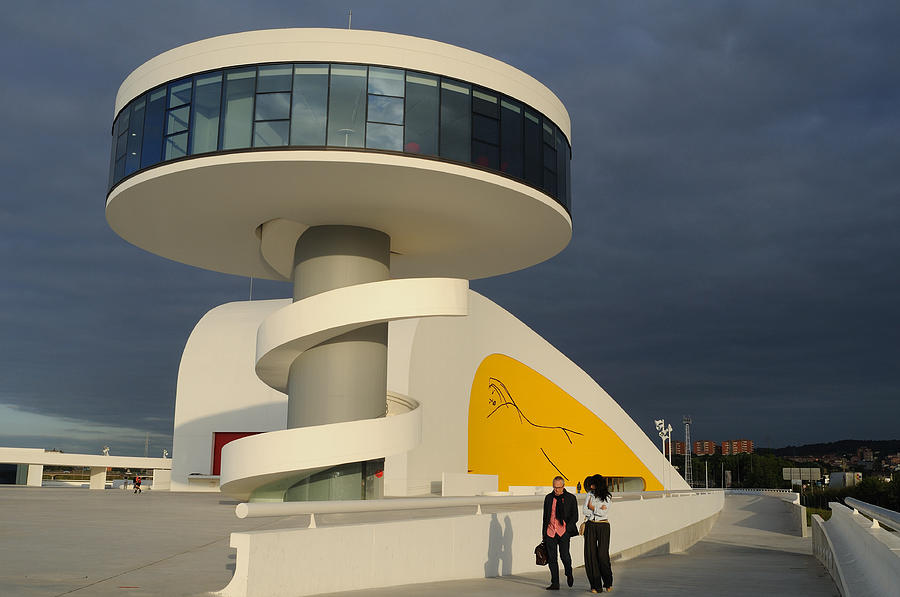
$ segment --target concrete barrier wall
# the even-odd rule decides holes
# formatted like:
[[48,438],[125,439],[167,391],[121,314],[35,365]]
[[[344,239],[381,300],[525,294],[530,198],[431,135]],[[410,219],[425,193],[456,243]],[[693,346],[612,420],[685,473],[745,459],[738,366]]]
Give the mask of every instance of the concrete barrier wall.
[[489,492],[497,492],[498,488],[498,475],[475,474],[461,473],[453,473],[443,472],[441,486],[442,490],[442,496],[466,496],[483,495]]
[[843,577],[838,560],[835,557],[835,549],[826,532],[824,526],[824,520],[818,515],[811,516],[812,530],[813,553],[832,578],[841,595],[847,597],[847,591],[843,584]]
[[[290,596],[445,580],[498,576],[537,571],[532,552],[541,539],[542,511],[538,508],[500,513],[423,519],[307,529],[289,529],[231,534],[231,546],[237,549],[236,569],[231,583],[218,594],[230,597],[254,595]],[[611,510],[611,554],[630,557],[649,551],[678,551],[687,548],[703,536],[723,506],[724,493],[717,491],[648,499],[614,500]],[[574,537],[570,545],[575,567],[583,564],[583,543],[581,537]]]
[[813,550],[816,556],[831,575],[844,597],[878,596],[897,595],[900,584],[900,537],[872,525],[872,521],[839,503],[829,503],[832,515],[829,521],[823,523],[817,515],[813,531]]

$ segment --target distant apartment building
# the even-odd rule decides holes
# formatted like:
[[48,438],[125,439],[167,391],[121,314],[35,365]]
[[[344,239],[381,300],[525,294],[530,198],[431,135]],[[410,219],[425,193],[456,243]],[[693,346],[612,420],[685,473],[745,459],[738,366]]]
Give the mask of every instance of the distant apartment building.
[[693,441],[693,453],[697,455],[712,455],[716,454],[718,447],[717,442],[703,440]]
[[[685,442],[681,441],[675,441],[671,443],[674,444],[674,455],[684,455],[686,451],[686,446]],[[669,454],[669,444],[666,445],[665,455],[668,456]]]
[[752,440],[740,439],[735,440],[726,440],[721,443],[722,455],[730,455],[742,453],[754,453],[754,443]]

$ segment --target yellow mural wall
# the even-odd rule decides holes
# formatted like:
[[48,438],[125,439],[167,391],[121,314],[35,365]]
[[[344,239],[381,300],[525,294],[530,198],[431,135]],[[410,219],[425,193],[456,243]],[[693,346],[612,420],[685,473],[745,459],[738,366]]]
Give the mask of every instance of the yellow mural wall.
[[505,355],[494,354],[485,358],[477,369],[470,394],[468,442],[468,472],[478,474],[495,474],[499,476],[499,489],[504,492],[511,485],[550,485],[554,476],[561,475],[573,486],[587,476],[598,473],[608,477],[637,477],[643,480],[645,490],[663,490],[662,484],[603,420],[538,372]]

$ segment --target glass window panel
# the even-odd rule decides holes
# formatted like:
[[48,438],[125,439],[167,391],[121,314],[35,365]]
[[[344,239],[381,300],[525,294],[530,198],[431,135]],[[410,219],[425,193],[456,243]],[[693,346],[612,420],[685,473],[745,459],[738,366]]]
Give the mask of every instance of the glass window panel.
[[366,101],[366,79],[367,67],[351,65],[332,65],[331,69],[327,144],[331,146],[354,147],[364,147]]
[[568,151],[568,145],[564,136],[560,129],[557,126],[556,131],[557,177],[557,197],[564,206],[566,205],[567,183],[565,175],[569,152]]
[[127,141],[126,156],[126,165],[125,169],[126,175],[134,172],[140,168],[140,156],[142,141],[144,117],[146,102],[145,96],[133,102]]
[[119,120],[116,131],[117,136],[122,134],[128,130],[130,121],[130,115],[131,111],[127,105],[120,113]]
[[118,181],[124,177],[125,173],[125,159],[124,157],[116,161],[115,170],[115,180]]
[[169,89],[170,91],[168,107],[172,108],[190,103],[192,91],[192,81],[191,79],[170,84]]
[[168,111],[167,119],[166,132],[167,135],[188,130],[190,111],[190,105],[185,105]]
[[256,93],[290,91],[293,68],[291,64],[285,65],[274,65],[260,66],[259,70]]
[[251,142],[255,80],[255,68],[226,71],[224,98],[223,131],[221,137],[221,149],[225,150],[250,147]]
[[125,157],[127,145],[127,131],[119,135],[118,136],[116,142],[116,158],[117,160]]
[[543,182],[542,159],[542,140],[539,116],[525,109],[524,114],[525,118],[524,123],[524,142],[523,147],[524,169],[524,177],[526,181],[535,186],[540,187]]
[[269,93],[267,94],[258,94],[256,97],[256,112],[255,116],[257,120],[281,120],[290,118],[290,113],[291,93]]
[[507,174],[519,178],[523,178],[523,121],[521,105],[502,99],[501,104],[501,119],[500,123],[501,135],[501,140],[500,144],[501,150],[500,169]]
[[368,120],[372,122],[377,122],[395,124],[403,124],[403,98],[373,95],[369,95],[368,100]]
[[402,97],[404,94],[404,71],[399,69],[376,67],[369,67],[368,92],[372,94],[384,95]]
[[480,114],[473,114],[472,130],[473,138],[474,139],[497,145],[499,144],[499,121],[495,119],[484,116]]
[[543,139],[544,143],[555,146],[554,125],[548,120],[545,117],[542,122],[543,135]]
[[368,123],[367,128],[366,147],[369,148],[402,151],[403,135],[403,127],[395,125],[375,123]]
[[472,163],[476,164],[483,167],[495,169],[499,169],[499,150],[498,146],[487,144],[473,139],[472,146]]
[[284,120],[282,121],[276,121],[256,122],[254,129],[253,147],[277,146],[283,146],[288,144],[289,134],[289,121]]
[[164,160],[168,160],[178,158],[187,155],[187,149],[188,133],[185,132],[170,136],[165,138],[165,151]]
[[431,155],[437,155],[439,101],[438,90],[438,78],[434,76],[415,73],[407,73],[406,82],[406,107],[405,140],[404,152]]
[[543,162],[544,168],[549,170],[556,173],[557,161],[556,152],[555,147],[550,145],[544,144],[543,151]]
[[192,106],[192,121],[190,154],[195,154],[216,151],[218,143],[219,122],[221,98],[222,73],[216,73],[212,75],[199,76],[195,79],[194,94]]
[[565,175],[566,182],[565,205],[567,210],[571,211],[572,205],[572,194],[571,171],[571,161],[572,153],[570,147],[567,152]]
[[141,168],[147,167],[160,161],[162,152],[166,101],[166,88],[160,88],[149,93],[145,116],[141,156]]
[[544,174],[543,189],[549,194],[554,197],[556,196],[556,189],[557,179],[556,174],[550,171],[545,169]]
[[293,103],[291,117],[291,130],[290,145],[325,146],[328,87],[328,65],[301,65],[297,64],[294,71]]
[[474,89],[472,94],[473,98],[473,112],[496,118],[498,115],[498,98],[496,94],[482,90]]
[[118,125],[118,116],[113,124],[111,132],[110,149],[110,161],[108,181],[108,187],[111,188],[116,181],[115,176],[115,162],[116,154],[115,156],[117,142],[116,129]]
[[470,86],[466,84],[441,80],[440,136],[440,155],[449,159],[468,162],[471,152],[471,109]]

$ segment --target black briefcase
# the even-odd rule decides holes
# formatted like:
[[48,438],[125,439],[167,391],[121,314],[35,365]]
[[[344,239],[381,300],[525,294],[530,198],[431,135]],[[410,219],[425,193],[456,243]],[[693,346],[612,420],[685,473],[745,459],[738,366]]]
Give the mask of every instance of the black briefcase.
[[544,543],[542,542],[537,545],[534,551],[536,561],[536,565],[542,566],[547,565],[548,561],[548,556],[547,549]]

